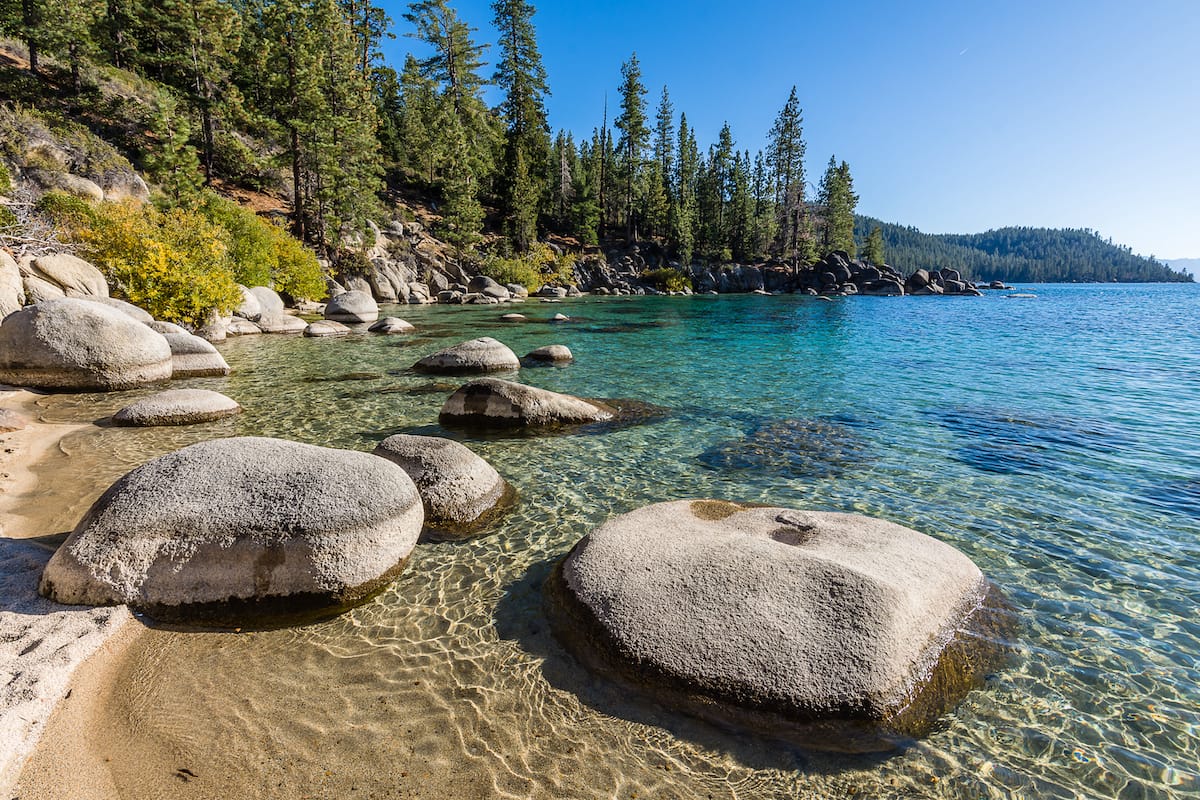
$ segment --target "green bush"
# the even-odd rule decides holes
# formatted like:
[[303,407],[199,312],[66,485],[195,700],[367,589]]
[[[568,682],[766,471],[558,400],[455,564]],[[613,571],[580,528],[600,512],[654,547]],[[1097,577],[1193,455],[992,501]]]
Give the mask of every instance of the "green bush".
[[0,161],[0,195],[5,195],[12,191],[13,187],[13,182],[11,173],[7,165]]
[[523,285],[531,292],[535,292],[544,285],[575,285],[574,270],[575,256],[571,255],[556,256],[552,250],[544,244],[538,244],[528,253],[523,256],[511,258],[494,256],[486,260],[481,267],[481,273],[503,284],[516,283]]
[[685,273],[678,269],[667,267],[643,272],[641,276],[643,281],[662,291],[684,291],[692,287],[690,279]]
[[34,211],[44,217],[57,229],[69,238],[73,238],[73,234],[90,225],[95,218],[96,212],[92,204],[86,199],[63,192],[53,191],[45,194],[34,204]]
[[18,225],[19,221],[14,212],[7,205],[0,205],[0,229],[6,229]]

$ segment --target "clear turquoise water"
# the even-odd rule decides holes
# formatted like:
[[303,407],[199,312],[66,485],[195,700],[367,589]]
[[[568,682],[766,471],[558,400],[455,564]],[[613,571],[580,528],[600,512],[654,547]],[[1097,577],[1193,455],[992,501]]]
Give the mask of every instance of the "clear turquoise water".
[[[1200,451],[1200,286],[1034,286],[1037,298],[849,298],[831,301],[800,297],[601,298],[521,307],[531,322],[506,326],[497,308],[393,308],[420,329],[414,336],[311,340],[254,336],[221,345],[235,375],[187,383],[225,391],[248,409],[239,420],[168,432],[96,428],[72,436],[52,469],[90,481],[78,499],[54,487],[65,529],[109,481],[150,456],[213,435],[258,434],[364,450],[394,431],[455,435],[489,459],[520,491],[521,505],[494,534],[469,542],[420,546],[404,576],[378,600],[331,622],[296,630],[235,635],[153,632],[119,695],[146,738],[169,743],[172,753],[201,753],[223,785],[302,787],[313,796],[347,797],[349,786],[397,798],[425,778],[468,796],[557,797],[698,796],[1200,797]],[[634,704],[576,667],[543,628],[538,587],[550,564],[599,522],[645,503],[682,497],[712,497],[878,515],[937,536],[966,552],[1012,599],[1022,623],[1014,662],[966,700],[931,736],[895,757],[867,762],[796,752]],[[426,353],[477,335],[496,336],[521,354],[543,344],[566,343],[577,357],[570,367],[521,370],[520,381],[581,396],[642,399],[670,410],[652,424],[587,434],[480,439],[437,428],[437,410],[458,381],[407,372]],[[54,396],[40,401],[47,419],[93,420],[129,401],[130,395]],[[246,772],[246,759],[266,748],[282,754]],[[543,321],[559,310],[575,319],[556,326]]]

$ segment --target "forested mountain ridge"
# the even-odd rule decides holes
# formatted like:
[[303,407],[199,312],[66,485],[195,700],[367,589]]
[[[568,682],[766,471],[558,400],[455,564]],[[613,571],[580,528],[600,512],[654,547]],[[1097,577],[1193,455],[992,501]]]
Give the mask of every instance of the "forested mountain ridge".
[[976,281],[1033,282],[1191,282],[1193,278],[1181,270],[1176,271],[1154,259],[1133,254],[1128,247],[1115,244],[1089,229],[1056,229],[1025,227],[1007,227],[974,234],[927,234],[913,227],[887,223],[866,216],[857,216],[855,237],[863,241],[871,229],[878,227],[882,233],[888,263],[904,271],[949,268],[959,270],[965,278]]

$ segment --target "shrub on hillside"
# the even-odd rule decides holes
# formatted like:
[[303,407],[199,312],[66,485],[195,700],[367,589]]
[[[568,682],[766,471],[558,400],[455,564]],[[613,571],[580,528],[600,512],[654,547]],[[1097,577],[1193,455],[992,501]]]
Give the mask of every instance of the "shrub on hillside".
[[91,202],[86,199],[60,191],[51,191],[40,197],[34,205],[34,211],[43,217],[56,229],[63,233],[66,238],[74,238],[81,231],[90,225],[95,219],[96,211]]
[[242,300],[230,264],[226,232],[199,212],[178,208],[163,212],[154,207],[129,204],[104,204],[97,207],[94,220],[80,235],[85,254],[104,274],[112,287],[131,302],[144,308],[156,318],[193,325],[201,325],[211,312],[227,313]]
[[642,280],[662,291],[684,291],[691,288],[691,281],[685,273],[678,269],[668,267],[659,269],[646,271],[641,276]]
[[509,258],[494,256],[485,261],[480,269],[482,273],[502,284],[515,283],[523,285],[531,292],[535,292],[545,284],[572,285],[576,283],[574,273],[575,256],[569,254],[558,256],[547,245],[539,243],[528,253],[522,256]]

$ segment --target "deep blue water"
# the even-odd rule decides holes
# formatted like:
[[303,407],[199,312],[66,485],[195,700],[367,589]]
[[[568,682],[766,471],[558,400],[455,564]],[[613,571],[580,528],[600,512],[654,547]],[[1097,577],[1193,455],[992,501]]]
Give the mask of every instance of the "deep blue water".
[[[75,458],[103,452],[119,472],[158,451],[210,436],[252,432],[363,450],[393,431],[455,435],[483,454],[521,491],[522,504],[495,534],[467,544],[422,546],[406,578],[380,600],[339,620],[296,633],[242,637],[227,662],[208,663],[208,695],[235,696],[245,676],[286,697],[347,658],[388,660],[379,670],[419,670],[401,657],[418,651],[427,691],[408,700],[458,733],[447,751],[481,752],[474,768],[516,796],[613,796],[629,785],[664,796],[710,793],[759,797],[858,792],[871,796],[1171,797],[1200,795],[1200,364],[1200,287],[1190,285],[1045,285],[1025,288],[1037,298],[818,298],[798,297],[587,298],[553,306],[391,308],[420,329],[410,337],[353,336],[339,341],[263,336],[230,341],[221,347],[236,373],[227,380],[193,381],[240,399],[249,412],[236,422],[166,433],[103,430],[76,437]],[[926,740],[882,763],[849,764],[740,744],[674,719],[627,710],[594,685],[585,692],[560,676],[569,662],[538,629],[537,575],[598,522],[641,504],[680,497],[712,497],[878,515],[939,537],[966,552],[1014,603],[1021,625],[1014,662],[971,696]],[[634,398],[667,408],[667,416],[645,425],[584,434],[481,439],[438,428],[437,409],[458,381],[414,374],[406,369],[429,351],[478,335],[494,335],[522,354],[542,344],[566,343],[577,356],[571,367],[521,370],[521,381],[586,397]],[[139,685],[164,684],[200,657],[186,634],[172,634],[154,644],[169,651]],[[367,729],[387,731],[390,719],[366,710],[371,692],[332,681],[321,686]],[[217,740],[262,737],[211,698],[203,702]],[[46,414],[70,417],[85,403],[123,404],[127,397],[49,399]],[[662,760],[677,766],[666,784],[637,776]],[[579,787],[566,768],[549,777],[538,760],[578,763]],[[359,758],[349,744],[310,760]],[[452,703],[466,688],[482,693],[467,710]],[[532,321],[508,326],[497,318],[514,309]],[[564,730],[581,738],[569,754],[560,745]],[[568,324],[544,321],[559,310],[574,317]],[[520,664],[520,680],[501,677]]]

